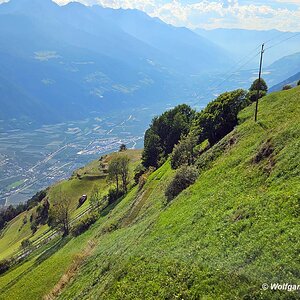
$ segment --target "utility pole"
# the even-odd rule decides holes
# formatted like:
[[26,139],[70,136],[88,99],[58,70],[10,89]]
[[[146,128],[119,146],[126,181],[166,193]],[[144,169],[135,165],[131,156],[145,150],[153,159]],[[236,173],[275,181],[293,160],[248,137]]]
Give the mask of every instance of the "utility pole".
[[262,66],[263,60],[264,48],[264,44],[262,44],[260,60],[259,74],[257,90],[256,102],[255,115],[255,122],[257,122],[258,106],[259,97],[260,91],[261,80]]

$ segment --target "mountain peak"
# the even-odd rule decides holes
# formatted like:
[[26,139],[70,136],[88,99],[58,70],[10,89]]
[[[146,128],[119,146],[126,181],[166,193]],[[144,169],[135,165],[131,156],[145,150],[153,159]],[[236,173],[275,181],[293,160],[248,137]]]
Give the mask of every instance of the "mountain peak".
[[27,11],[29,10],[44,9],[48,9],[59,6],[56,3],[51,0],[11,0],[8,2],[4,3],[1,5],[0,6],[5,7],[9,12],[16,11],[20,9]]
[[64,6],[64,7],[77,8],[83,8],[81,7],[85,8],[87,6],[77,1],[72,1],[70,2],[65,5]]

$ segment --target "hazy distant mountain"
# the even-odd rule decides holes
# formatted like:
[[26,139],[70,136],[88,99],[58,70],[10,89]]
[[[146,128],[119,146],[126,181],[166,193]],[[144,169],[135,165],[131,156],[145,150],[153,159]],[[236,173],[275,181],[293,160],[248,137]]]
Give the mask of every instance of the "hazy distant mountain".
[[220,70],[220,66],[228,66],[229,53],[227,53],[221,48],[211,41],[198,35],[186,28],[182,27],[180,28],[165,24],[159,19],[150,17],[142,11],[134,10],[112,9],[95,6],[91,8],[102,17],[104,17],[120,27],[123,31],[157,49],[164,53],[169,57],[171,56],[174,64],[184,72],[197,72],[201,71],[208,72],[203,68],[208,68],[212,70]]
[[[252,52],[255,53],[254,49],[258,46],[267,41],[266,48],[276,44],[296,34],[289,32],[285,33],[277,30],[268,30],[264,31],[236,29],[216,29],[212,30],[198,29],[193,30],[200,35],[212,41],[235,55],[236,61]],[[264,60],[267,66],[268,65],[284,56],[299,52],[300,48],[300,35],[287,40],[279,46],[279,45],[270,49],[265,52]],[[254,60],[251,66],[256,66],[259,62]],[[259,48],[255,49],[258,53]]]
[[227,52],[215,44],[185,28],[176,28],[136,10],[115,10],[103,8],[99,6],[87,7],[78,3],[72,3],[61,7],[50,0],[13,0],[0,5],[0,74],[1,104],[0,119],[20,117],[46,122],[82,117],[92,110],[105,112],[122,108],[163,102],[168,103],[176,100],[180,101],[191,96],[193,92],[190,87],[202,88],[200,83],[195,84],[195,76],[225,68],[230,62]]
[[298,82],[300,79],[300,72],[298,72],[298,73],[292,76],[278,84],[274,86],[269,89],[270,92],[280,91],[285,85],[289,85],[296,86]]
[[[300,68],[300,52],[291,55],[285,56],[276,61],[268,66],[264,63],[263,67],[263,71],[262,75],[267,84],[269,88],[274,86],[280,84],[288,78],[299,72]],[[230,76],[226,72],[217,79],[219,80],[213,80],[213,82],[222,82],[223,84],[219,85],[215,84],[216,88],[212,85],[212,90],[216,96],[221,93],[225,90],[231,90],[235,89],[240,88],[248,89],[251,85],[254,80],[258,78],[258,64],[255,68],[243,69],[236,71],[232,73],[229,72]]]
[[282,57],[282,58],[276,61],[265,69],[266,76],[270,79],[269,84],[269,86],[274,85],[281,82],[294,75],[294,74],[299,72],[300,68],[300,52],[294,54]]

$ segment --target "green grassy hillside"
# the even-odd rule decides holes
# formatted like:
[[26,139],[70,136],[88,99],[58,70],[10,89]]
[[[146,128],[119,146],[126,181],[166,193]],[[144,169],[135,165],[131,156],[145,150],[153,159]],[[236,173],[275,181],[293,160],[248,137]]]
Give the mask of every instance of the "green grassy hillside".
[[[259,121],[256,125],[253,120],[253,106],[247,108],[240,114],[241,124],[231,134],[200,158],[203,169],[198,181],[167,206],[162,205],[165,201],[164,190],[173,173],[167,163],[153,174],[142,191],[133,190],[116,210],[108,222],[116,224],[118,229],[113,232],[103,234],[103,225],[99,229],[98,239],[99,245],[92,256],[80,271],[76,278],[61,295],[60,299],[265,299],[288,299],[284,292],[264,292],[261,288],[263,283],[285,283],[298,284],[300,279],[299,247],[300,213],[299,206],[300,170],[299,163],[300,129],[299,123],[300,109],[300,88],[289,91],[273,94],[260,101]],[[139,210],[135,218],[125,221],[131,216],[134,209]],[[289,299],[297,298],[296,294],[288,293]]]
[[[23,263],[16,266],[0,277],[0,291],[7,291],[7,294],[0,295],[0,299],[41,299],[45,292],[51,289],[59,279],[68,269],[72,264],[73,260],[84,250],[92,234],[92,230],[86,235],[72,240],[68,239],[61,241],[58,237],[49,244],[36,251],[26,259]],[[104,156],[101,161],[102,167],[99,168],[100,164],[99,160],[95,160],[83,168],[77,170],[69,180],[62,181],[54,185],[48,190],[47,195],[51,202],[55,200],[56,190],[62,190],[68,198],[72,199],[72,215],[76,216],[89,205],[89,201],[85,202],[83,206],[77,209],[78,199],[84,194],[90,195],[95,186],[100,189],[101,193],[105,194],[109,188],[105,171],[110,160],[116,156],[126,154],[130,159],[130,170],[131,174],[140,160],[141,150],[128,150],[124,153],[114,153]],[[9,258],[20,249],[21,241],[28,238],[33,241],[37,240],[43,236],[43,233],[49,229],[48,225],[44,225],[38,228],[36,233],[32,235],[29,218],[36,208],[34,208],[19,215],[8,224],[1,234],[0,239],[0,259],[5,259]],[[26,216],[27,222],[23,223]]]
[[253,121],[254,105],[240,112],[240,126],[200,157],[197,163],[202,170],[196,183],[167,204],[164,193],[174,174],[168,162],[151,174],[141,191],[138,187],[132,188],[124,199],[107,209],[92,227],[79,237],[70,239],[53,246],[53,250],[35,256],[0,277],[0,299],[52,299],[56,296],[61,299],[299,299],[299,293],[263,290],[261,284],[282,283],[299,284],[300,278],[299,234],[300,230],[300,163],[299,159],[300,137],[300,88],[272,94],[260,100],[258,124]]
[[[85,202],[80,208],[77,208],[79,198],[84,194],[90,196],[94,188],[100,189],[101,193],[105,194],[109,187],[106,176],[105,169],[112,158],[123,153],[111,153],[113,154],[103,156],[101,162],[102,166],[100,166],[100,161],[98,160],[93,161],[86,166],[74,172],[73,176],[68,180],[64,180],[50,187],[47,193],[47,197],[51,202],[55,202],[55,197],[58,191],[64,192],[67,198],[71,199],[72,209],[72,215],[76,216],[89,206],[89,201]],[[30,227],[30,217],[36,209],[36,207],[19,215],[9,223],[0,235],[0,260],[9,257],[19,250],[22,240],[29,238],[30,240],[35,241],[49,229],[48,225],[40,226],[35,234],[32,234]],[[130,166],[131,174],[139,161],[141,153],[141,150],[127,150],[126,155],[130,157],[131,161]]]

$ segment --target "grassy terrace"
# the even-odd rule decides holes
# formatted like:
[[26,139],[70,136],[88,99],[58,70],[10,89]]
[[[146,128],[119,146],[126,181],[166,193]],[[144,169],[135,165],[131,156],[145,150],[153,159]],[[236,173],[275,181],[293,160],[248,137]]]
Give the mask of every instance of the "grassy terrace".
[[[60,299],[229,299],[298,299],[298,295],[293,293],[262,291],[261,284],[277,282],[299,284],[299,252],[300,212],[299,208],[300,172],[299,162],[300,132],[299,118],[300,112],[300,87],[291,90],[272,94],[260,100],[259,122],[255,124],[253,120],[254,105],[240,113],[240,125],[220,142],[201,156],[198,163],[203,167],[198,181],[167,205],[164,192],[174,173],[168,162],[150,175],[143,189],[134,186],[126,196],[113,206],[108,208],[91,228],[81,236],[53,245],[52,250],[35,256],[0,277],[0,299],[41,299],[56,287],[54,294]],[[86,178],[84,186],[74,197],[86,192],[88,186],[91,190],[94,182]],[[63,182],[64,188],[74,191],[70,182]]]

